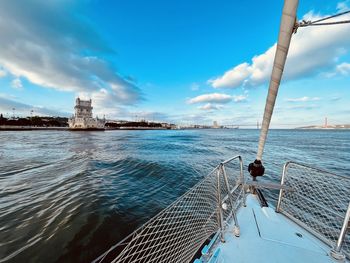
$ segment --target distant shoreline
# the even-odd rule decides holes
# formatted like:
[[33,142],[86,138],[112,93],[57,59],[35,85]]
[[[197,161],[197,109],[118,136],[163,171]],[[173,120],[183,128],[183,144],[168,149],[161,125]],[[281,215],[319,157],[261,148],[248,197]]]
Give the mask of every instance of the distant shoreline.
[[[16,126],[4,125],[0,125],[0,131],[28,131],[43,130],[62,131],[74,131],[74,129],[69,129],[69,127],[45,127],[25,126]],[[123,127],[121,128],[106,128],[105,131],[116,130],[168,130],[167,128],[159,127]],[[78,130],[81,131],[85,131],[82,129]],[[85,130],[88,131],[90,130]]]
[[295,130],[319,130],[317,131],[323,130],[328,131],[335,130],[339,131],[337,130],[350,130],[350,128],[295,128]]
[[343,126],[329,127],[301,127],[295,128],[295,129],[312,130],[346,130],[350,129],[350,125],[348,125],[341,127]]
[[[46,127],[24,126],[20,126],[0,125],[0,131],[37,131],[35,130],[42,131],[42,130],[49,131],[75,131],[68,128],[70,127]],[[163,127],[126,127],[114,128],[110,128],[106,127],[104,131],[112,131],[121,130],[119,131],[128,130],[223,130],[223,129],[205,128],[183,128],[171,129]],[[336,127],[338,128],[321,128],[323,127],[315,128],[298,127],[296,128],[271,128],[271,130],[323,130],[327,131],[334,130],[350,130],[350,128]],[[246,128],[249,130],[254,130],[254,128]],[[238,130],[236,129],[225,129],[226,130]],[[85,131],[83,130],[78,130],[81,131]]]

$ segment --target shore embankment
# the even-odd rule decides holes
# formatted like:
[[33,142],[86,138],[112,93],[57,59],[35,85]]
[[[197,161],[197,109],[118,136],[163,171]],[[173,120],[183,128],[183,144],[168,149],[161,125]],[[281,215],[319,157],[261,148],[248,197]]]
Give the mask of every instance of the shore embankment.
[[[26,126],[18,126],[4,125],[0,125],[0,131],[26,131],[41,130],[64,131],[70,130],[69,127],[46,127]],[[158,127],[120,127],[116,128],[107,128],[105,129],[106,131],[111,130],[165,130],[168,128]]]

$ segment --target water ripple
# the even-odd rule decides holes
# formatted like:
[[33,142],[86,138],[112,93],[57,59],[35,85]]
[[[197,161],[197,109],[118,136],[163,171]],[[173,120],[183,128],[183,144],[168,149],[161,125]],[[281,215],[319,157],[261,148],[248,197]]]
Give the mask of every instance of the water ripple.
[[[189,131],[117,131],[80,133],[47,131],[19,132],[1,132],[0,195],[0,262],[89,262],[168,205],[192,186],[222,160],[238,154],[242,154],[246,163],[254,159],[259,133],[255,130],[206,130]],[[349,131],[295,131],[275,130],[270,132],[265,154],[265,164],[268,168],[265,179],[272,181],[278,179],[283,162],[290,160],[308,162],[317,166],[350,176],[349,162],[350,152]],[[274,198],[272,193],[269,197]]]

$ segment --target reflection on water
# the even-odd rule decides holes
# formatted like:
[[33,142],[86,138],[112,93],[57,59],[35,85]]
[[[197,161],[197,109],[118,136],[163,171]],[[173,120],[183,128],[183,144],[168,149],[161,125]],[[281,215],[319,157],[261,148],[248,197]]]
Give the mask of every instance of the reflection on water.
[[[46,131],[0,132],[0,262],[88,262],[92,260],[169,204],[194,184],[222,160],[238,154],[242,155],[245,165],[254,159],[259,135],[258,130],[194,130],[176,131],[122,131],[88,132]],[[265,152],[266,179],[273,180],[278,178],[283,163],[288,160],[296,160],[350,176],[350,131],[280,130],[271,130]]]

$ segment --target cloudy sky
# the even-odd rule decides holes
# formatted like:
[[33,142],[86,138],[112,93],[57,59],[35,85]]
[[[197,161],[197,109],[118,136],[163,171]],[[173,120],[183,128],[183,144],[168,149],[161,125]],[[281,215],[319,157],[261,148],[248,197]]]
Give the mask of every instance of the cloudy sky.
[[[110,1],[88,0],[77,1],[69,0],[44,1],[40,0],[12,1],[0,1],[0,112],[9,116],[13,114],[13,107],[16,115],[29,115],[32,110],[39,115],[72,115],[75,97],[92,98],[94,106],[94,113],[108,118],[123,119],[145,118],[149,120],[170,121],[179,124],[210,124],[215,120],[222,124],[227,124],[252,126],[262,119],[268,84],[274,56],[283,1],[257,1],[207,0],[203,1],[125,0]],[[287,63],[272,122],[273,127],[292,127],[323,123],[326,116],[331,124],[350,123],[350,24],[334,26],[301,28],[293,36]],[[350,9],[350,1],[328,1],[304,0],[299,3],[298,19],[313,20]],[[340,19],[350,19],[349,15]]]

